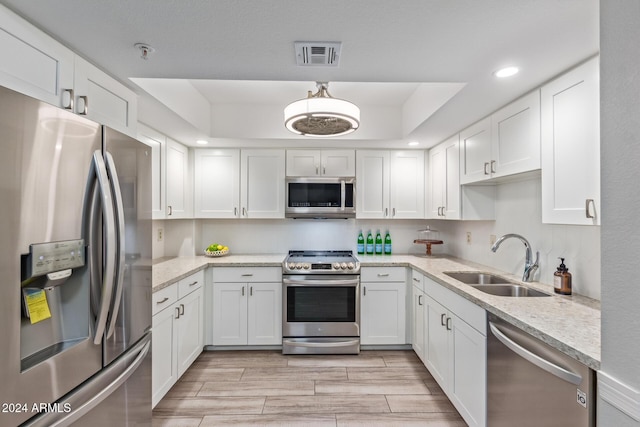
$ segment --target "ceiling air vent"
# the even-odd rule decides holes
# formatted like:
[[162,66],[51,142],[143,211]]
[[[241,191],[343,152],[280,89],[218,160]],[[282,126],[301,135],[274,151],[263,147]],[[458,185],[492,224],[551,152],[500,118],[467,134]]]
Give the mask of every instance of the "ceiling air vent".
[[298,66],[338,66],[339,62],[341,47],[341,42],[295,42],[296,61]]

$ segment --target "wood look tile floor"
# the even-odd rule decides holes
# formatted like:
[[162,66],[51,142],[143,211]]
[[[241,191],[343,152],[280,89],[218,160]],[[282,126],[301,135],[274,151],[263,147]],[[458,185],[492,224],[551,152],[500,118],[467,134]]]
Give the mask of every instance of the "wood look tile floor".
[[203,353],[153,410],[153,427],[265,426],[334,426],[425,426],[440,427],[467,426],[463,420],[419,359],[412,351],[362,351],[360,355],[286,356],[277,351],[211,351]]

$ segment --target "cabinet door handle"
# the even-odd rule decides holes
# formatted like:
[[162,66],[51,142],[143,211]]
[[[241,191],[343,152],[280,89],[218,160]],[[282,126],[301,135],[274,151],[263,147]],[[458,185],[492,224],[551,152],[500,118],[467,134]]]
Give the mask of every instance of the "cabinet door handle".
[[82,115],[87,115],[88,113],[88,100],[87,96],[79,96],[78,98],[79,102],[77,104],[78,109],[77,114]]
[[443,313],[442,315],[441,313],[441,326],[446,326],[445,320],[446,314],[447,313]]
[[423,305],[422,302],[421,297],[422,299],[422,295],[418,295],[418,305],[422,306]]
[[250,290],[249,295],[252,296],[253,296],[253,286],[250,286]]
[[172,214],[172,207],[170,204],[168,207],[168,216],[171,216]]
[[175,311],[176,315],[175,314],[175,319],[179,319],[180,317],[180,311],[178,307],[175,307]]
[[233,216],[236,217],[237,217],[238,211],[237,207],[234,207],[234,211]]
[[323,167],[323,175],[326,175],[326,167]]
[[318,175],[319,175],[319,168],[317,165],[315,168],[315,174]]
[[586,199],[585,204],[585,208],[586,218],[590,219],[594,219],[595,218],[595,214],[591,213],[590,205],[591,206],[593,206],[594,213],[595,211],[595,203],[594,199]]
[[242,216],[246,216],[246,208],[244,207],[242,207]]
[[184,312],[185,308],[184,304],[180,304],[180,315],[184,315]]
[[73,89],[66,89],[62,91],[62,107],[66,110],[68,110],[73,111],[74,103],[74,93]]
[[244,296],[245,296],[245,286],[242,286],[242,291],[241,295]]
[[366,286],[364,286],[363,289],[363,296],[366,296]]
[[491,173],[496,173],[495,167],[496,163],[496,162],[497,161],[493,160],[491,162],[491,167],[490,169]]
[[451,326],[451,322],[452,318],[450,317],[449,316],[446,320],[446,328],[448,331],[452,330]]
[[156,302],[156,304],[162,304],[169,300],[169,299],[170,298],[166,297],[161,300]]
[[488,170],[487,169],[489,165],[489,162],[485,162],[484,165],[484,175],[488,175],[490,174]]
[[392,208],[392,217],[395,217],[396,215],[396,208],[394,208],[396,207]]
[[384,215],[384,217],[387,217],[388,215],[388,208],[385,208]]

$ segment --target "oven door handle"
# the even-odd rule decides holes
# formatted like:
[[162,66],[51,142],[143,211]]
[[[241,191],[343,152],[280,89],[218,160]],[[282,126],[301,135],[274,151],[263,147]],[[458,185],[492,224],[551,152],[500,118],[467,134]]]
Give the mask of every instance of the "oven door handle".
[[342,280],[338,279],[330,279],[318,280],[314,279],[304,280],[295,280],[283,278],[283,284],[293,286],[314,286],[319,287],[342,286],[357,286],[359,283],[359,279],[346,279]]

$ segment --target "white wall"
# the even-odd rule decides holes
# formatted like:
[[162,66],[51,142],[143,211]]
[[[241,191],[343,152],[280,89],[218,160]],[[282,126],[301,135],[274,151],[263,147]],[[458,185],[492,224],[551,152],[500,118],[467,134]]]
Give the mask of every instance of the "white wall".
[[[560,262],[559,257],[563,257],[572,277],[572,287],[574,292],[600,300],[600,227],[592,226],[577,226],[542,224],[541,213],[541,184],[539,176],[523,181],[499,184],[496,188],[496,221],[450,221],[440,220],[430,221],[432,227],[445,231],[447,252],[455,256],[500,269],[521,276],[524,269],[525,247],[519,240],[509,239],[503,242],[496,253],[491,252],[490,236],[494,234],[498,238],[507,233],[516,233],[522,235],[530,242],[535,256],[535,250],[540,252],[540,266],[533,280],[549,284],[553,284],[553,274]],[[471,232],[471,244],[466,243],[466,232]]]
[[[413,244],[414,239],[421,237],[417,231],[428,225],[439,231],[445,245],[433,246],[433,254],[449,254],[519,275],[523,272],[525,249],[521,242],[513,239],[505,241],[496,254],[490,251],[490,236],[516,232],[527,238],[535,251],[540,251],[540,268],[534,279],[552,285],[554,272],[559,262],[557,257],[562,256],[572,275],[574,292],[594,298],[600,299],[600,227],[543,225],[541,221],[541,192],[540,177],[524,181],[497,185],[496,221],[395,220],[295,220],[291,219],[265,220],[180,220],[154,221],[154,237],[158,227],[164,227],[164,246],[156,242],[155,258],[162,256],[190,256],[201,253],[207,245],[214,242],[227,245],[234,254],[286,253],[289,249],[349,249],[356,251],[357,232],[380,229],[383,234],[388,229],[391,234],[394,253],[424,254],[425,246]],[[472,232],[472,244],[466,244],[466,231]]]
[[[640,256],[640,216],[638,212],[640,208],[640,169],[637,165],[640,161],[640,83],[639,67],[640,59],[638,48],[640,44],[640,3],[636,0],[622,0],[614,2],[600,1],[601,65],[601,149],[602,217],[602,342],[601,369],[630,398],[626,402],[609,403],[601,399],[598,403],[598,426],[640,426],[640,399],[637,394],[640,389],[640,364],[637,359],[640,352],[640,286],[638,279],[638,260]],[[625,403],[635,414],[633,418],[622,412],[620,403]]]

